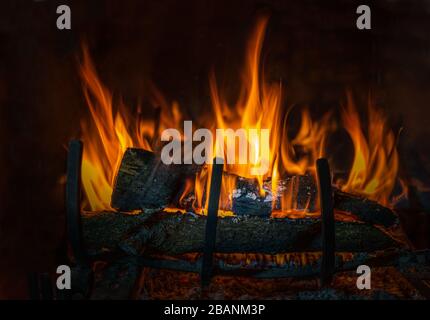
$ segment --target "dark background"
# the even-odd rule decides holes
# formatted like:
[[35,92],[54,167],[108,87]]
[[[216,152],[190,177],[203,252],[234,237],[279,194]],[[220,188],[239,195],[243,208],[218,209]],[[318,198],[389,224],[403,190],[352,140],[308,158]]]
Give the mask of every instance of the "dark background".
[[[189,106],[194,116],[208,111],[198,106],[204,105],[208,96],[208,71],[214,66],[219,79],[229,79],[225,85],[234,87],[243,57],[246,42],[259,12],[270,12],[271,17],[264,46],[265,58],[273,79],[281,78],[287,90],[287,98],[290,103],[313,105],[316,109],[330,106],[335,108],[344,97],[345,88],[351,88],[359,101],[371,91],[381,107],[385,108],[394,127],[403,126],[402,143],[425,160],[429,157],[430,112],[428,106],[430,99],[430,1],[311,1],[307,0],[251,1],[196,1],[93,0],[89,1],[7,1],[0,2],[0,137],[1,145],[0,174],[0,298],[26,298],[26,276],[29,271],[53,271],[64,234],[64,194],[61,179],[65,172],[66,145],[69,139],[79,136],[79,120],[88,116],[81,90],[77,67],[81,41],[86,39],[100,75],[106,85],[132,103],[145,95],[152,81],[168,98],[177,100],[184,106]],[[56,30],[56,7],[61,4],[69,4],[72,11],[72,31]],[[360,31],[355,28],[358,4],[369,4],[372,10],[372,30]]]

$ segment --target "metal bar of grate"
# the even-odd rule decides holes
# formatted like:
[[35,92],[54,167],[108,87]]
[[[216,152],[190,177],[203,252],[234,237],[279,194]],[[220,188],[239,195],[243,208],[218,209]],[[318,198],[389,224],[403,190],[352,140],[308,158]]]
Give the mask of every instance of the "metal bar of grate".
[[333,207],[333,197],[330,168],[327,159],[323,158],[319,158],[316,163],[321,212],[322,228],[321,232],[322,238],[322,259],[320,279],[322,285],[324,286],[329,284],[332,280],[335,269],[335,223]]
[[80,218],[81,200],[81,167],[83,146],[81,140],[71,140],[69,143],[67,162],[67,177],[66,190],[67,232],[74,258],[78,264],[85,264],[86,258],[83,248]]
[[209,285],[213,270],[213,254],[216,242],[216,233],[218,214],[219,202],[221,190],[223,166],[223,159],[215,158],[213,162],[210,186],[208,209],[208,214],[206,224],[205,241],[201,271],[201,281],[202,287]]

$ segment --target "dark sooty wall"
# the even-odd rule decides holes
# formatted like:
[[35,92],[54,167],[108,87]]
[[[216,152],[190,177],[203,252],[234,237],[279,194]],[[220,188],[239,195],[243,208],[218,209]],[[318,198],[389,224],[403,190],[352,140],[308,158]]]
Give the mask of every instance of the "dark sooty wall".
[[[151,80],[171,99],[176,99],[195,113],[203,112],[199,106],[207,101],[207,75],[211,67],[215,67],[218,77],[234,83],[241,65],[245,44],[258,12],[268,10],[271,14],[264,50],[267,64],[273,77],[282,79],[287,89],[289,102],[313,105],[315,109],[336,106],[344,96],[344,89],[349,86],[359,98],[364,99],[370,89],[376,96],[379,104],[387,110],[394,125],[405,126],[404,136],[408,145],[428,156],[429,113],[430,41],[428,34],[430,23],[430,3],[423,1],[369,1],[372,7],[372,31],[359,31],[355,28],[356,8],[359,3],[346,1],[233,1],[146,1],[142,0],[76,1],[27,1],[7,0],[0,3],[0,138],[1,142],[0,261],[0,297],[26,297],[26,274],[30,271],[49,271],[56,265],[64,229],[63,186],[59,183],[65,171],[66,142],[71,138],[79,136],[79,119],[87,116],[76,68],[76,58],[79,54],[81,40],[87,40],[101,77],[108,86],[131,102],[144,95]],[[56,7],[60,4],[70,4],[72,11],[72,31],[56,30]]]

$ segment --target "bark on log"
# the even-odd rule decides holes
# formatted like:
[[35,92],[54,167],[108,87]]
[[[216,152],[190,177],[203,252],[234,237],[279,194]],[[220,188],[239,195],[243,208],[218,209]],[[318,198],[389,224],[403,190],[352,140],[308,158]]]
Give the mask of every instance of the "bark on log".
[[241,215],[270,216],[272,211],[272,207],[277,210],[281,209],[281,197],[284,194],[291,198],[295,209],[300,210],[308,209],[310,211],[316,210],[317,196],[317,189],[313,177],[309,175],[298,175],[294,176],[289,176],[281,180],[277,184],[277,194],[272,194],[271,189],[271,181],[267,181],[262,185],[266,192],[264,195],[260,195],[259,187],[257,182],[253,180],[240,177],[237,178],[235,191],[232,197],[232,211],[237,215]]
[[[280,190],[277,195],[273,195],[269,192],[262,196],[259,193],[257,183],[252,180],[239,177],[237,181],[237,188],[233,196],[233,200],[232,211],[238,215],[248,215],[269,216],[272,209],[272,201],[275,201],[275,209],[280,209],[280,198],[283,193],[290,194],[293,199],[294,208],[299,210],[306,209],[311,212],[317,210],[317,188],[314,178],[310,175],[305,175],[301,176],[290,176],[278,182],[278,190]],[[385,227],[390,227],[399,222],[396,215],[392,210],[364,197],[340,191],[339,189],[334,188],[334,209],[347,212],[354,214],[360,220],[367,223],[381,225]],[[266,189],[270,190],[270,182],[266,182]]]
[[[352,270],[356,270],[359,265],[367,265],[371,267],[392,266],[402,270],[419,266],[428,265],[430,262],[430,251],[426,250],[420,251],[412,251],[400,249],[372,252],[364,252],[354,253],[352,259],[345,260],[341,254],[337,254],[335,260],[335,271],[339,272]],[[315,276],[319,274],[321,269],[321,257],[312,263],[302,264],[287,262],[282,265],[272,266],[271,267],[254,265],[248,267],[241,264],[233,265],[220,260],[215,261],[215,267],[217,274],[231,275],[250,276],[261,279],[276,278],[305,277]],[[139,261],[142,266],[147,267],[189,272],[199,272],[200,269],[201,259],[194,262],[182,259],[160,259],[149,257],[140,257]]]
[[349,212],[357,216],[361,220],[368,223],[382,225],[385,227],[389,227],[399,222],[396,214],[390,209],[381,205],[376,202],[357,195],[353,195],[339,190],[334,190],[334,207],[338,210]]
[[180,188],[181,183],[185,180],[186,177],[194,175],[198,167],[191,165],[177,165],[175,164],[167,165],[162,162],[159,156],[152,152],[141,149],[133,148],[128,148],[124,155],[117,175],[111,201],[112,207],[122,211],[130,211],[145,208],[160,208],[170,203]]
[[[160,212],[152,214],[149,218],[145,214],[133,215],[126,215],[114,212],[107,212],[100,214],[83,217],[83,228],[85,244],[89,255],[96,255],[105,252],[114,252],[119,250],[128,254],[139,255],[145,250],[151,250],[170,255],[177,255],[192,252],[201,252],[204,244],[206,217],[191,214],[171,213]],[[272,254],[288,252],[309,252],[321,250],[321,227],[319,219],[275,219],[256,217],[227,217],[219,219],[215,251],[222,253],[250,252]],[[355,252],[368,252],[402,246],[378,229],[370,225],[360,223],[342,222],[336,222],[335,226],[336,238],[336,251]]]
[[[140,149],[129,148],[125,153],[117,176],[111,202],[112,206],[121,211],[129,211],[150,208],[160,208],[169,205],[178,194],[186,178],[193,177],[200,170],[201,166],[193,165],[165,165],[160,161],[160,157],[152,152]],[[264,196],[260,195],[256,181],[252,179],[237,177],[235,190],[232,199],[231,210],[237,215],[247,215],[267,217],[272,213],[272,201],[275,201],[274,209],[281,209],[280,198],[283,193],[292,196],[296,209],[307,209],[311,211],[317,210],[317,188],[314,177],[309,175],[288,176],[278,182],[278,194],[274,195],[270,193],[271,181],[266,181],[264,187],[267,192]],[[392,210],[366,198],[354,195],[334,189],[334,208],[354,214],[363,222],[390,227],[398,222],[397,217]],[[223,175],[232,175],[227,172]]]

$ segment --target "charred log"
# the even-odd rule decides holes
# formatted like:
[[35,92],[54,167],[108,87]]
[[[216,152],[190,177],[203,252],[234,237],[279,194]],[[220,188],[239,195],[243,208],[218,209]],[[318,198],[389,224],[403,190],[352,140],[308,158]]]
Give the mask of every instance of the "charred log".
[[167,165],[162,162],[159,156],[152,152],[141,149],[129,148],[124,155],[117,176],[111,202],[112,207],[124,211],[130,211],[145,208],[160,208],[170,203],[180,188],[181,184],[187,176],[193,175],[198,167],[191,165]]
[[[159,212],[149,216],[144,214],[128,215],[112,212],[107,212],[83,217],[83,228],[86,247],[89,255],[96,255],[108,252],[116,252],[120,251],[127,254],[139,255],[145,250],[150,250],[169,255],[177,255],[192,252],[202,252],[204,244],[206,217],[192,214],[171,213]],[[276,219],[245,216],[247,217],[226,217],[219,219],[218,224],[215,251],[221,253],[254,252],[270,254],[289,252],[309,252],[321,250],[321,223],[319,219]],[[335,226],[336,238],[336,251],[355,252],[369,252],[402,246],[386,234],[373,226],[361,223],[343,222],[336,222]]]
[[[258,185],[254,180],[238,177],[237,182],[237,188],[233,194],[232,211],[237,215],[246,215],[267,216],[271,215],[272,207],[276,210],[281,208],[281,195],[292,198],[293,209],[302,210],[306,210],[311,212],[317,210],[317,187],[314,178],[310,175],[304,175],[300,176],[291,176],[279,181],[277,194],[270,194],[270,182],[265,183],[266,194],[260,196]],[[343,192],[338,189],[334,189],[334,209],[351,213],[357,217],[361,221],[371,224],[381,225],[385,227],[390,227],[397,223],[398,219],[396,215],[392,210],[364,197]],[[275,202],[273,207],[272,201]]]
[[390,209],[381,205],[376,202],[357,195],[353,195],[339,190],[334,190],[334,207],[338,210],[349,212],[353,214],[363,221],[368,223],[382,225],[386,227],[389,227],[399,222],[396,214]]
[[271,189],[271,181],[266,181],[263,186],[264,194],[261,196],[258,184],[255,180],[238,177],[236,181],[236,188],[232,198],[232,211],[237,215],[270,216],[272,209],[281,210],[281,197],[284,195],[290,198],[295,210],[307,210],[312,211],[316,209],[317,189],[313,177],[309,175],[298,175],[296,176],[289,176],[281,180],[277,184],[277,190],[276,194],[272,194]]
[[[337,254],[335,258],[335,272],[354,270],[360,265],[364,264],[372,267],[392,266],[401,270],[405,270],[419,266],[430,264],[430,251],[426,250],[420,251],[414,251],[394,249],[374,252],[364,252],[354,253],[351,258],[346,259],[342,254]],[[321,256],[317,260],[310,263],[301,264],[296,261],[285,261],[282,265],[264,266],[255,265],[245,266],[242,263],[238,264],[225,263],[222,259],[216,259],[215,263],[216,273],[219,274],[245,276],[250,276],[263,279],[278,278],[303,277],[309,277],[319,275],[321,268]],[[190,261],[182,259],[162,259],[150,257],[140,257],[139,261],[142,266],[147,267],[189,272],[199,272],[199,268],[202,260]]]
[[[173,200],[180,192],[181,186],[187,178],[193,177],[200,170],[202,166],[190,165],[166,165],[162,163],[160,157],[152,152],[140,149],[129,148],[125,153],[117,175],[111,203],[113,207],[121,211],[129,211],[150,208],[161,208],[171,204]],[[231,209],[237,216],[246,215],[266,217],[270,216],[273,208],[277,210],[281,209],[281,196],[290,198],[293,205],[292,209],[313,211],[317,210],[317,188],[314,177],[310,175],[287,176],[278,182],[276,195],[271,193],[271,181],[265,181],[263,196],[260,191],[258,183],[254,180],[236,176],[236,187],[232,195]],[[397,217],[392,210],[366,198],[354,195],[334,189],[334,209],[351,213],[363,222],[389,227],[398,222]],[[233,176],[224,172],[224,176]]]

